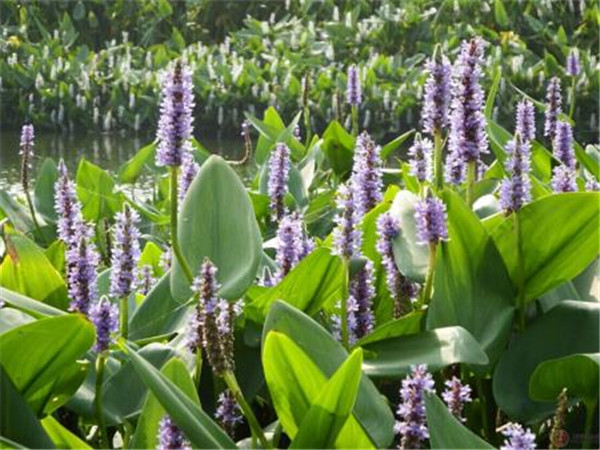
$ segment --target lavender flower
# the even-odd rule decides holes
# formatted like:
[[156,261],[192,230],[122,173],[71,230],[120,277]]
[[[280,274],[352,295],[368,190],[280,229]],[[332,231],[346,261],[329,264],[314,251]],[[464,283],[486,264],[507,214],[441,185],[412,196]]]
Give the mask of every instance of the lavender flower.
[[163,417],[159,423],[158,442],[157,450],[189,450],[191,448],[180,428],[171,419],[168,415]]
[[515,132],[520,134],[524,142],[525,141],[530,141],[534,140],[536,131],[535,126],[535,116],[533,104],[527,100],[522,100],[517,104],[516,121],[516,127]]
[[192,116],[194,105],[192,79],[190,70],[179,59],[173,68],[168,74],[162,88],[162,97],[157,135],[158,143],[156,158],[157,166],[177,166],[181,165],[184,154],[192,151],[190,140],[193,131]]
[[373,262],[367,258],[366,264],[353,278],[350,283],[349,290],[349,295],[356,304],[355,311],[355,327],[349,327],[355,338],[353,341],[357,340],[367,335],[372,331],[374,324],[374,316],[372,310],[372,303],[375,296],[374,277],[375,279]]
[[352,65],[348,68],[347,79],[347,100],[348,104],[354,107],[358,107],[362,101],[362,96],[361,85],[358,66]]
[[466,176],[466,171],[467,167],[465,163],[458,152],[450,152],[447,157],[445,167],[444,177],[447,183],[455,185],[459,185],[465,180]]
[[555,157],[570,169],[574,170],[576,161],[573,146],[573,134],[572,129],[569,123],[562,121],[558,121],[556,125],[555,134],[553,142],[553,153]]
[[21,183],[25,192],[28,192],[29,188],[29,175],[32,168],[33,151],[34,141],[34,127],[30,124],[25,124],[22,128],[20,142],[21,168]]
[[69,177],[67,169],[63,160],[61,159],[58,166],[59,177],[54,186],[55,192],[55,209],[58,215],[57,232],[60,239],[69,247],[76,245],[81,236],[81,232],[86,230],[82,214],[81,204],[77,198],[75,184]]
[[402,382],[402,386],[400,393],[402,401],[397,410],[397,414],[399,419],[396,423],[394,429],[396,433],[401,435],[400,449],[417,449],[421,447],[421,442],[429,437],[429,432],[426,423],[426,416],[424,400],[425,393],[430,393],[434,392],[434,382],[431,375],[427,370],[427,365],[411,366],[411,374],[406,377]]
[[530,145],[528,141],[521,141],[520,134],[517,134],[515,139],[510,141],[507,145],[507,149],[511,156],[506,164],[506,168],[508,172],[508,178],[504,179],[500,188],[500,204],[503,209],[508,212],[518,211],[522,206],[531,200],[531,183],[529,175],[530,167]]
[[277,231],[276,260],[279,266],[279,270],[275,276],[275,282],[281,281],[299,261],[311,251],[313,245],[312,240],[306,237],[303,228],[302,219],[298,213],[294,212],[283,217],[280,223]]
[[448,146],[450,153],[456,154],[466,163],[472,161],[478,161],[481,153],[488,153],[488,146],[485,115],[483,111],[484,101],[484,95],[480,83],[482,71],[480,66],[483,62],[483,55],[485,42],[479,38],[475,38],[463,43],[455,68],[456,73],[453,84],[453,93],[451,123]]
[[463,422],[467,421],[462,415],[463,410],[465,403],[472,401],[471,394],[471,389],[469,385],[463,385],[460,379],[454,376],[450,379],[445,381],[446,390],[442,393],[442,397],[451,413],[458,419]]
[[137,226],[139,222],[139,215],[125,203],[124,210],[116,215],[116,225],[114,235],[114,240],[115,244],[113,249],[111,261],[112,269],[110,275],[110,295],[116,298],[128,297],[136,288],[138,275],[137,270],[137,266],[140,255],[140,251],[139,240],[140,234]]
[[562,112],[562,98],[560,81],[556,76],[550,79],[547,89],[544,134],[546,136],[553,142],[555,136],[558,117]]
[[138,288],[139,292],[143,295],[147,295],[156,281],[153,275],[153,268],[150,264],[145,264],[140,267],[138,275]]
[[68,292],[71,299],[69,310],[79,312],[87,315],[91,304],[97,299],[97,287],[96,272],[99,260],[99,256],[94,245],[90,242],[86,236],[81,236],[77,244],[68,250],[66,255],[67,263]]
[[415,217],[417,228],[417,234],[418,242],[422,244],[436,244],[440,241],[448,239],[446,208],[444,202],[434,197],[430,196],[425,199],[418,202],[415,206]]
[[333,246],[332,253],[349,259],[356,251],[360,251],[362,240],[362,234],[357,222],[356,205],[351,191],[347,185],[341,185],[338,189],[337,205],[339,212],[335,218],[336,227],[333,232]]
[[581,67],[578,53],[576,49],[571,49],[571,50],[567,58],[566,65],[566,73],[572,77],[577,77],[581,71]]
[[399,227],[397,219],[389,213],[384,213],[378,217],[377,228],[378,239],[376,244],[376,248],[382,258],[382,264],[386,273],[386,282],[388,291],[394,302],[394,317],[398,318],[407,313],[410,308],[411,300],[417,296],[417,289],[415,284],[411,283],[400,271],[396,265],[393,252],[393,239],[399,234]]
[[452,70],[451,65],[447,57],[442,54],[441,48],[439,45],[435,48],[433,57],[426,64],[426,69],[429,73],[425,86],[422,114],[424,131],[431,135],[449,125],[449,115],[451,75]]
[[288,180],[290,168],[290,151],[286,144],[278,144],[275,150],[270,157],[269,163],[268,193],[270,200],[270,208],[273,216],[276,221],[280,221],[285,212],[284,198],[288,190]]
[[600,184],[597,180],[593,179],[590,179],[586,181],[585,188],[586,191],[594,192],[595,191],[600,191]]
[[105,295],[101,299],[93,304],[90,309],[89,314],[90,319],[95,326],[96,330],[96,338],[95,351],[99,353],[107,350],[111,342],[111,333],[115,333],[118,329],[118,322],[119,312],[117,306],[111,303]]
[[218,405],[215,413],[215,417],[226,432],[231,436],[232,436],[235,430],[236,426],[242,423],[243,419],[240,408],[235,398],[229,390],[227,390],[220,393],[218,399]]
[[351,178],[351,184],[356,204],[356,213],[360,218],[380,202],[382,198],[382,172],[381,168],[382,164],[380,154],[381,148],[375,144],[367,132],[364,132],[357,138],[354,156],[353,168]]
[[568,403],[567,388],[563,388],[557,398],[557,407],[553,419],[553,424],[549,436],[550,444],[549,449],[559,449],[564,447],[566,443],[566,437],[568,436],[565,429],[565,424],[568,407]]
[[171,268],[172,258],[172,249],[168,246],[163,252],[161,255],[160,260],[160,264],[163,271],[163,272],[167,272]]
[[415,140],[408,153],[411,158],[410,163],[410,173],[418,179],[420,183],[427,182],[431,182],[433,175],[433,164],[432,160],[433,154],[433,143],[428,139],[421,139],[420,134],[417,134]]
[[189,153],[185,153],[182,158],[182,163],[181,172],[179,177],[178,190],[178,198],[180,207],[191,184],[199,170],[199,165],[195,161],[192,154]]
[[503,445],[500,448],[500,450],[532,450],[536,448],[535,435],[531,432],[529,428],[525,430],[523,428],[520,424],[510,422],[502,432],[502,433],[506,438]]
[[554,168],[551,183],[553,190],[558,193],[563,192],[577,192],[576,176],[575,171],[563,165],[561,165]]

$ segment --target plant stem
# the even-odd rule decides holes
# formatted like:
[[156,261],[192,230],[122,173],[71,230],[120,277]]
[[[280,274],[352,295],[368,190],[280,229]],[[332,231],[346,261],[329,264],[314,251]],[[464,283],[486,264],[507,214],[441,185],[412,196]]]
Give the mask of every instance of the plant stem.
[[478,395],[480,401],[481,421],[482,419],[483,434],[485,438],[490,439],[492,435],[490,427],[490,423],[488,413],[488,408],[486,395],[484,391],[483,384],[483,377],[476,375],[476,387]]
[[358,136],[358,108],[357,106],[353,106],[351,107],[352,125],[352,134],[354,137]]
[[476,169],[477,169],[475,160],[469,160],[467,168],[467,183],[466,200],[469,207],[471,207],[473,203],[474,198],[474,188],[476,176]]
[[569,118],[572,119],[574,114],[576,99],[576,77],[574,76],[572,77],[571,92],[571,99],[569,113]]
[[202,354],[202,348],[200,347],[196,349],[195,368],[195,373],[194,380],[197,388],[199,389],[200,387],[201,377],[202,365],[203,361]]
[[593,401],[585,403],[586,415],[584,433],[584,438],[582,446],[583,449],[591,448],[591,434],[593,426],[594,421],[593,420],[596,407],[598,400]]
[[128,296],[124,296],[124,297],[120,299],[120,333],[123,338],[127,340],[128,332]]
[[521,230],[519,214],[518,212],[513,212],[514,222],[514,227],[517,256],[518,278],[519,282],[517,303],[519,318],[519,326],[521,331],[524,331],[526,326],[524,289],[525,291],[525,283],[524,262],[522,244]]
[[281,437],[282,431],[282,427],[281,425],[278,421],[273,432],[272,439],[272,446],[276,449],[279,444],[279,442]]
[[421,299],[420,306],[425,305],[429,302],[431,296],[433,284],[433,280],[435,275],[435,271],[437,248],[437,244],[431,243],[429,245],[429,251],[428,268],[426,276],[425,285]]
[[248,422],[253,435],[257,437],[264,449],[271,449],[272,447],[268,440],[266,438],[261,427],[252,410],[244,397],[242,392],[237,382],[235,375],[232,371],[227,371],[223,374],[223,378],[227,385],[230,391],[234,396]]
[[345,257],[343,259],[343,274],[344,279],[342,283],[341,313],[342,339],[342,343],[345,348],[349,348],[349,333],[347,307],[347,303],[349,291],[349,270],[350,262],[349,258]]
[[103,413],[102,396],[103,376],[106,358],[104,351],[98,355],[96,362],[95,398],[94,400],[95,410],[99,431],[99,442],[101,448],[109,448],[109,441],[106,429]]
[[30,194],[28,190],[25,190],[26,201],[27,201],[31,216],[35,227],[45,244],[48,244],[48,242],[45,235],[42,230],[37,218],[33,204]]
[[436,188],[441,191],[443,188],[444,181],[443,172],[443,157],[442,159],[443,143],[442,134],[440,129],[436,128],[434,132],[434,160],[435,178]]
[[311,131],[310,120],[310,111],[308,106],[307,104],[304,108],[304,121],[306,137],[305,145],[306,149],[309,146],[312,135]]
[[177,231],[178,226],[177,222],[178,218],[178,168],[174,165],[171,169],[171,239],[173,252],[190,284],[193,282],[193,274],[183,255],[179,246]]

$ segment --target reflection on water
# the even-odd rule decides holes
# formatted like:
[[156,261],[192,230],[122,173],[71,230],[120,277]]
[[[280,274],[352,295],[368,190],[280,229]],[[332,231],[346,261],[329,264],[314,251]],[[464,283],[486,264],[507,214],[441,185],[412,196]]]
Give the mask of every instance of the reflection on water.
[[[49,133],[36,135],[34,154],[34,174],[47,156],[57,160],[63,158],[72,173],[76,170],[78,162],[82,157],[113,173],[117,172],[120,165],[134,155],[142,147],[153,141],[155,135],[113,133],[109,134],[91,134],[83,132],[76,134]],[[0,188],[14,195],[21,192],[20,180],[20,162],[19,147],[20,131],[0,131]],[[238,159],[243,152],[243,140],[237,136],[214,136],[209,138],[201,137],[200,141],[211,152],[224,155],[229,158]]]

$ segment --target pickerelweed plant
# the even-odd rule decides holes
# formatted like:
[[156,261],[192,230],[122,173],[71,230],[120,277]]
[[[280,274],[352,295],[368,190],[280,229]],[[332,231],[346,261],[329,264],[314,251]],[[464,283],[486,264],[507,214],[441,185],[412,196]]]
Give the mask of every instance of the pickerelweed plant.
[[[325,73],[298,66],[294,117],[269,106],[261,117],[250,111],[234,125],[246,156],[235,162],[209,153],[202,140],[194,98],[201,75],[192,69],[199,55],[175,58],[161,74],[162,90],[156,138],[122,166],[116,176],[82,158],[77,168],[48,159],[32,168],[33,127],[25,125],[21,145],[24,173],[23,199],[0,192],[2,235],[0,334],[1,441],[8,446],[30,448],[72,447],[157,448],[482,448],[530,449],[564,445],[566,435],[574,446],[593,447],[598,403],[598,303],[593,289],[600,248],[598,236],[600,210],[598,146],[578,143],[582,124],[562,112],[561,82],[584,73],[570,57],[568,71],[557,65],[547,86],[548,94],[511,87],[519,95],[500,101],[502,83],[510,83],[498,66],[489,68],[508,49],[490,33],[461,42],[426,46],[431,53],[413,60],[416,107],[422,111],[418,127],[383,139],[370,128],[365,107],[371,102],[373,76],[356,50],[356,63],[336,65],[336,108],[350,110],[350,120],[332,120],[323,130],[311,121],[317,113],[313,91],[329,84]],[[499,102],[510,108],[514,122],[494,115]],[[151,193],[143,197],[137,188],[144,175],[151,179]],[[206,75],[213,81],[229,73],[210,74],[216,67],[207,64]],[[332,21],[330,33],[342,33],[336,25],[354,17]],[[352,33],[359,41],[369,34],[361,28]],[[535,120],[545,114],[544,134]],[[371,123],[381,116],[373,109]]]

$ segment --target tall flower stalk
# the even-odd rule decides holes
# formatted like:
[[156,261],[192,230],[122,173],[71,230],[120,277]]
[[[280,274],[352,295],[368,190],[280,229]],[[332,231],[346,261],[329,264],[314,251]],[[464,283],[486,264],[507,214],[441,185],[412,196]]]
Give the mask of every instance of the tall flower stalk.
[[347,103],[351,106],[352,129],[352,135],[356,137],[358,134],[358,109],[362,101],[362,90],[359,69],[356,65],[352,65],[348,68],[347,79],[347,90],[346,94],[347,98]]
[[567,74],[571,77],[571,92],[570,99],[569,118],[573,119],[572,118],[574,114],[576,101],[576,92],[577,78],[581,70],[581,67],[579,59],[579,55],[577,49],[571,49],[566,62],[566,70]]
[[34,145],[34,128],[32,124],[24,124],[21,131],[20,144],[21,166],[21,182],[22,186],[34,225],[38,233],[44,241],[46,240],[45,236],[38,221],[29,190],[29,184],[31,172],[33,167]]
[[552,142],[554,141],[556,130],[556,126],[559,116],[562,112],[562,97],[560,80],[556,77],[551,78],[547,87],[546,96],[546,108],[545,112],[544,135]]
[[356,214],[361,218],[381,201],[382,197],[383,176],[382,171],[382,163],[380,155],[381,149],[378,145],[377,146],[366,131],[357,136],[352,173],[350,180],[356,205]]
[[422,139],[420,133],[416,133],[415,140],[408,153],[410,157],[410,174],[416,177],[423,189],[424,183],[431,183],[433,180],[433,171],[432,158],[434,149],[431,141],[426,138]]
[[311,78],[311,74],[308,70],[304,75],[303,79],[302,92],[302,97],[303,115],[305,128],[306,138],[306,146],[308,146],[310,142],[312,135],[312,131],[310,121],[310,100]]
[[285,214],[285,196],[288,191],[288,185],[291,161],[290,158],[290,150],[285,144],[281,143],[276,146],[269,159],[268,193],[270,202],[269,203],[272,216],[275,222],[279,222]]

